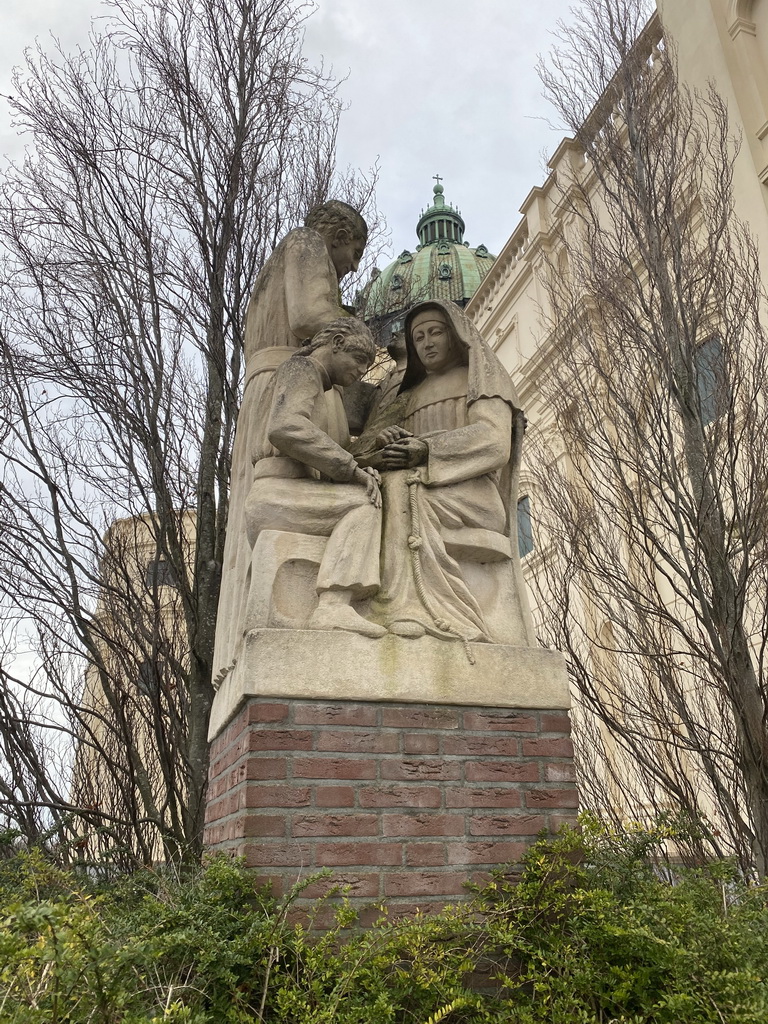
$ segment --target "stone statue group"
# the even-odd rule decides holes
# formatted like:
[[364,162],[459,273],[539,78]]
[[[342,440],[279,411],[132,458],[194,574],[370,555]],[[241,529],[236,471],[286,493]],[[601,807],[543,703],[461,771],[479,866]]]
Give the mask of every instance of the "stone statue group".
[[527,646],[533,642],[520,571],[516,534],[517,479],[524,420],[509,374],[462,311],[452,303],[425,301],[410,309],[404,323],[406,362],[404,372],[381,382],[358,437],[352,440],[342,395],[369,370],[377,351],[369,328],[342,308],[338,283],[358,266],[368,236],[365,221],[350,205],[330,200],[311,212],[304,227],[292,231],[280,242],[256,281],[247,312],[245,339],[246,380],[233,451],[231,499],[216,641],[216,668],[220,679],[235,665],[244,635],[251,629],[285,626],[316,630],[344,630],[376,640],[389,634],[410,639],[432,637],[463,642],[472,662],[471,643],[490,642]]

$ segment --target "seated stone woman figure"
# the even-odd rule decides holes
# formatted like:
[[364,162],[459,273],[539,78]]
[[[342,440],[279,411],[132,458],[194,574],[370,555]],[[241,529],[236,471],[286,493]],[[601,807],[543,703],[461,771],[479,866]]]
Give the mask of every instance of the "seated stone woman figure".
[[[381,470],[384,511],[380,590],[372,600],[369,617],[396,635],[418,638],[426,633],[442,638],[528,644],[532,639],[516,544],[508,545],[504,564],[474,565],[472,580],[460,556],[451,555],[447,538],[455,531],[483,531],[509,538],[516,512],[516,482],[523,418],[510,376],[465,315],[454,304],[431,301],[414,306],[406,318],[405,328],[408,362],[398,398],[368,425],[357,447],[358,463]],[[494,578],[491,586],[477,586],[477,572]]]

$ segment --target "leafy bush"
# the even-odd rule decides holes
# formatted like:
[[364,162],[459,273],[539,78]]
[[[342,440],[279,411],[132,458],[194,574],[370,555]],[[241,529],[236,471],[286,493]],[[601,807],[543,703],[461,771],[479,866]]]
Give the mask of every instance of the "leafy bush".
[[145,871],[102,886],[55,868],[34,852],[0,863],[0,1020],[21,1024],[161,1024],[243,1024],[260,1021],[276,1024],[482,1024],[507,1020],[519,1024],[764,1024],[768,1016],[768,895],[765,887],[744,885],[729,863],[718,862],[672,875],[657,868],[651,855],[671,833],[666,826],[615,832],[586,817],[580,829],[534,845],[517,876],[498,873],[467,902],[447,908],[442,914],[403,922],[382,921],[367,930],[349,929],[355,916],[342,896],[338,901],[335,928],[317,935],[287,920],[297,890],[280,902],[255,889],[248,872],[221,857],[213,860],[196,877],[178,879]]
[[768,1020],[768,889],[741,884],[732,863],[716,862],[694,871],[663,872],[649,856],[657,846],[675,835],[673,830],[636,828],[619,834],[584,815],[581,834],[564,833],[551,843],[540,843],[529,851],[520,883],[514,888],[499,878],[478,894],[485,940],[505,957],[509,965],[502,973],[507,1006],[520,1024],[542,1021],[566,1024],[600,1022],[664,1024],[756,1024]]

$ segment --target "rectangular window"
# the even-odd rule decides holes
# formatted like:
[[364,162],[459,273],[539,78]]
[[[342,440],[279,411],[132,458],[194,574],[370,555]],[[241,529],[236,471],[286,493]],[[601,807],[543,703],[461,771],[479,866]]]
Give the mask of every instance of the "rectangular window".
[[528,496],[522,496],[517,503],[517,531],[519,555],[523,557],[534,550],[534,543],[530,507],[530,502]]
[[150,661],[141,661],[138,666],[137,689],[143,696],[154,697],[158,694],[160,687],[160,674],[156,665]]
[[169,562],[163,559],[156,559],[149,563],[146,570],[146,575],[145,579],[147,588],[151,590],[158,586],[168,586],[177,587],[177,581],[172,567]]
[[696,348],[694,363],[699,404],[702,421],[705,426],[723,414],[727,406],[729,394],[722,344],[718,336],[714,335]]

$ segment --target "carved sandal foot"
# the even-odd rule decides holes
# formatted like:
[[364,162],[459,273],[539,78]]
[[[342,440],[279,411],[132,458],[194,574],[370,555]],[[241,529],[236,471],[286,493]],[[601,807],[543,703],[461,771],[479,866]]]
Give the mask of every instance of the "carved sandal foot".
[[399,620],[390,624],[389,631],[393,634],[402,637],[412,639],[417,639],[423,637],[426,633],[425,628],[418,622],[411,620]]
[[385,635],[387,631],[384,627],[365,619],[350,607],[335,606],[331,609],[317,608],[311,617],[308,624],[308,629],[331,630],[343,630],[357,633],[364,636],[377,639]]

